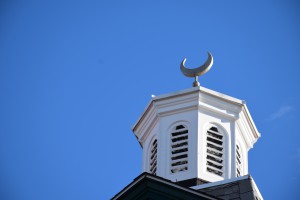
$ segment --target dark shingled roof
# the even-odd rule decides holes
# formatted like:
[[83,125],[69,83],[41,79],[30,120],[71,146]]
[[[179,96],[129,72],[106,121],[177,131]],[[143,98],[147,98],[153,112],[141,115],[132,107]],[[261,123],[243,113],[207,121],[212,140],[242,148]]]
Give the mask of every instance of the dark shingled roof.
[[220,200],[220,198],[214,197],[208,194],[205,194],[200,191],[195,190],[190,188],[180,186],[177,184],[166,179],[144,172],[136,178],[128,185],[111,199],[114,200],[187,200]]
[[197,185],[192,187],[184,187],[178,183],[162,178],[161,177],[144,172],[136,178],[128,185],[111,199],[114,200],[131,200],[136,199],[141,200],[145,199],[152,200],[150,199],[161,200],[186,200],[184,199],[193,200],[219,199],[228,200],[263,200],[251,176],[248,175],[241,177],[215,182],[209,183],[205,183],[201,185]]
[[208,194],[219,198],[225,200],[262,200],[261,194],[259,192],[251,176],[250,175],[246,175],[246,176],[228,180],[205,184],[197,186],[191,187],[206,194]]

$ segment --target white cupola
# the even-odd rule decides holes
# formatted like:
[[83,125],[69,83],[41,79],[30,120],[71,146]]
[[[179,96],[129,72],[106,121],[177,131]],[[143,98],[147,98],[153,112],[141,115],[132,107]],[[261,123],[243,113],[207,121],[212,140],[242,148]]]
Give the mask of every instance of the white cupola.
[[143,149],[143,172],[148,172],[175,182],[186,181],[193,181],[193,184],[199,184],[209,182],[213,182],[236,177],[248,174],[248,151],[261,135],[257,130],[244,101],[210,90],[199,86],[168,94],[157,96],[152,98],[146,109],[133,127],[133,131],[137,138]]
[[153,174],[175,182],[180,182],[186,186],[192,186],[204,183],[219,181],[241,176],[248,174],[248,151],[254,144],[260,136],[252,119],[244,101],[201,87],[198,81],[198,77],[208,71],[211,67],[213,63],[213,56],[208,51],[208,60],[201,66],[194,69],[185,68],[185,58],[182,62],[180,68],[183,74],[186,76],[195,78],[192,88],[163,95],[153,97],[143,113],[132,129],[143,149],[143,172],[148,172]]

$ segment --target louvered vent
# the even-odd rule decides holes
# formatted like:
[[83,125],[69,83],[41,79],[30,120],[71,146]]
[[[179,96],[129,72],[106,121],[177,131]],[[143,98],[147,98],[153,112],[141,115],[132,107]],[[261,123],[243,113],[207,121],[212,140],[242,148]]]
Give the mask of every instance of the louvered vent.
[[216,127],[211,127],[207,132],[207,155],[206,159],[207,163],[207,171],[216,175],[221,176],[223,175],[224,166],[223,165],[223,136],[218,130]]
[[241,155],[240,148],[237,144],[236,147],[236,176],[239,177],[241,176]]
[[157,165],[157,140],[155,139],[152,144],[151,147],[150,165],[150,172],[155,175],[156,175]]
[[177,125],[171,134],[171,173],[175,173],[188,170],[188,130],[185,126],[181,125]]

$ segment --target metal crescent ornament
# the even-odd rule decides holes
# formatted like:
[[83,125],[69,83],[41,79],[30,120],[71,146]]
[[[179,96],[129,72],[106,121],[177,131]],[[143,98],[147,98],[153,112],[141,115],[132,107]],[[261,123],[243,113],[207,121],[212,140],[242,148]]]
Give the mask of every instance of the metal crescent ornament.
[[198,81],[198,76],[200,76],[209,71],[213,64],[213,57],[209,51],[208,53],[208,57],[205,63],[199,67],[198,68],[190,69],[185,67],[186,58],[185,57],[181,63],[180,67],[181,71],[185,76],[190,77],[194,77],[195,79],[193,86],[196,87],[200,85],[200,83]]

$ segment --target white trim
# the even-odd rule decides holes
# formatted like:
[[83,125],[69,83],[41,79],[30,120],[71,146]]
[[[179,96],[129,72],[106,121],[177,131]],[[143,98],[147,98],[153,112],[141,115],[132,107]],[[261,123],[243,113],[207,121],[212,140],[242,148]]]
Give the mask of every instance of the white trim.
[[245,105],[245,101],[220,93],[206,88],[201,86],[198,87],[194,87],[183,90],[178,91],[170,93],[157,96],[153,97],[152,98],[146,107],[141,115],[136,122],[132,127],[132,130],[134,130],[139,123],[147,112],[149,108],[153,106],[153,102],[160,100],[171,98],[178,96],[180,96],[185,95],[189,93],[193,93],[199,91],[206,94],[213,96],[226,101],[229,102],[241,105]]
[[[254,123],[246,105],[246,101],[238,99],[218,92],[202,87],[198,86],[200,87],[194,87],[179,91],[161,95],[153,97],[152,98],[148,104],[145,109],[136,122],[132,127],[133,133],[147,114],[149,110],[153,108],[153,103],[161,100],[168,99],[185,95],[193,93],[198,92],[212,96],[232,104],[234,104],[238,105],[242,107],[242,113],[244,114],[247,121],[256,139],[260,137],[260,134],[257,129]],[[224,116],[231,117],[235,117],[228,114]]]
[[218,98],[224,100],[228,102],[237,104],[242,105],[246,104],[245,103],[245,101],[243,100],[238,99],[221,93],[214,91],[204,87],[201,87],[201,90],[202,92],[207,94]]
[[228,179],[220,181],[208,183],[204,184],[191,187],[190,188],[197,190],[210,187],[220,185],[229,183],[241,180],[247,179],[251,176],[249,175],[244,175],[246,176],[237,177],[230,179]]
[[218,115],[223,117],[229,120],[235,120],[239,118],[233,114],[226,113],[226,111],[218,109],[217,109],[214,107],[209,105],[202,102],[199,102],[198,106],[201,110],[209,112],[209,113],[218,114]]
[[263,198],[255,182],[253,178],[251,178],[251,180],[253,184],[254,188],[256,191],[260,199],[263,200]]
[[[139,137],[136,135],[138,138],[138,140],[142,145],[141,145],[143,149],[144,145],[143,145],[145,141],[148,136],[155,127],[158,121],[158,117],[153,115],[153,117],[151,121],[153,122],[149,124],[151,125],[147,127],[145,125],[143,130],[140,131],[144,134],[140,134],[142,135],[140,136]],[[157,135],[156,133],[155,135]]]
[[247,121],[251,122],[249,123],[253,132],[256,133],[255,137],[257,141],[257,137],[258,139],[261,135],[258,131],[254,122],[251,116],[246,104],[244,104],[243,111],[244,112],[247,119]]

